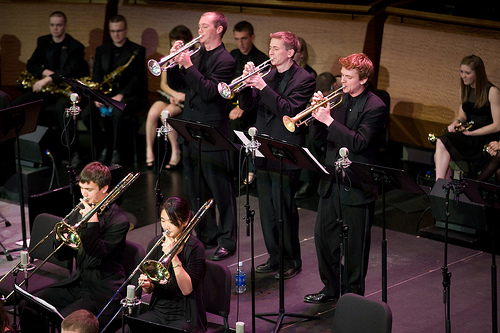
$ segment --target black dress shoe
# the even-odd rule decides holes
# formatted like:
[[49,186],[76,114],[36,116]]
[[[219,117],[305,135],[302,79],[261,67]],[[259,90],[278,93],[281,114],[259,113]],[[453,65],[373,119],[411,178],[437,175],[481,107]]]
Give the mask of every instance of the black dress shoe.
[[[299,273],[301,272],[301,268],[299,268],[293,267],[286,270],[285,270],[283,275],[284,279],[289,279],[294,277]],[[280,279],[280,273],[278,273],[275,275],[275,279]]]
[[268,262],[265,263],[260,265],[259,264],[256,268],[256,272],[259,273],[268,273],[276,271],[279,267],[279,264],[271,264]]
[[311,183],[307,182],[303,184],[295,194],[294,197],[296,199],[303,199],[307,198],[313,194],[316,187]]
[[304,302],[318,304],[330,302],[337,302],[339,298],[331,296],[328,296],[320,292],[320,293],[309,294],[304,297]]
[[213,261],[218,261],[226,259],[234,255],[235,250],[229,250],[223,247],[219,247],[213,255],[212,258]]
[[106,162],[108,155],[108,150],[109,149],[105,148],[101,151],[99,158],[98,159],[99,162],[104,163]]
[[111,163],[111,165],[116,164],[120,164],[121,162],[121,160],[119,152],[116,150],[114,150],[112,154]]

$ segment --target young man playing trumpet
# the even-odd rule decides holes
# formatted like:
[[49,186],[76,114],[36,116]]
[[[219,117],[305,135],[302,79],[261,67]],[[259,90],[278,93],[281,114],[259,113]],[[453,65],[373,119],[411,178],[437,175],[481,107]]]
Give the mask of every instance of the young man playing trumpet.
[[[369,81],[374,71],[372,62],[365,54],[359,53],[340,59],[343,90],[343,99],[338,108],[330,110],[330,103],[313,112],[315,130],[325,131],[327,143],[325,165],[330,174],[323,175],[319,185],[318,193],[320,197],[314,235],[318,260],[318,268],[324,288],[316,293],[306,295],[303,301],[311,303],[335,302],[344,293],[350,292],[364,295],[370,245],[370,232],[374,217],[374,210],[377,191],[375,187],[360,180],[348,168],[344,168],[345,177],[339,177],[339,184],[336,183],[336,172],[335,165],[339,158],[340,147],[346,147],[349,151],[348,158],[353,161],[373,164],[375,160],[377,143],[385,128],[388,114],[388,109],[381,99],[369,90]],[[348,282],[340,288],[341,247],[341,227],[339,220],[349,227],[348,234],[347,262]],[[313,98],[313,104],[323,101],[323,94],[317,91]]]
[[[270,33],[269,56],[272,60],[273,69],[263,78],[259,73],[247,78],[247,86],[255,89],[243,89],[240,93],[240,107],[244,110],[251,110],[257,107],[256,128],[260,134],[266,134],[275,139],[282,140],[302,146],[305,144],[304,133],[300,130],[289,132],[282,123],[283,116],[293,117],[306,108],[315,88],[315,80],[307,71],[300,67],[293,61],[293,57],[299,46],[298,38],[289,31]],[[294,196],[297,190],[300,173],[300,168],[287,164],[283,165],[283,202],[284,208],[280,206],[280,184],[279,163],[271,160],[261,159],[256,162],[257,170],[257,188],[259,196],[260,215],[265,243],[269,256],[267,262],[256,267],[256,273],[267,273],[276,271],[279,267],[279,222],[280,210],[283,208],[284,230],[284,279],[291,278],[300,273],[302,265],[299,238],[299,218]],[[247,75],[254,71],[255,65],[250,61],[245,66],[243,74]]]
[[[81,247],[77,249],[74,243],[66,243],[55,255],[57,259],[62,260],[76,257],[76,269],[71,277],[65,279],[35,294],[38,297],[53,305],[64,317],[77,310],[84,309],[96,315],[102,310],[125,279],[125,272],[121,263],[127,233],[129,229],[129,220],[123,211],[117,204],[113,203],[100,214],[97,212],[91,216],[87,223],[78,234],[81,240]],[[86,200],[80,199],[80,210],[76,210],[68,219],[68,224],[72,226],[78,222],[92,210],[94,205],[100,203],[108,194],[111,181],[111,174],[108,167],[99,162],[91,162],[80,173],[79,182],[81,193]],[[44,319],[26,307],[21,319],[21,327],[24,332],[42,332],[41,327],[46,327]],[[125,288],[122,292],[99,318],[101,329],[105,326],[120,306],[119,300],[125,297]],[[62,242],[57,235],[54,239],[54,246],[58,247]]]
[[[219,82],[229,83],[234,76],[235,62],[222,43],[222,38],[227,29],[227,19],[223,14],[216,12],[206,12],[201,17],[198,23],[201,47],[200,51],[191,57],[188,50],[183,51],[173,59],[180,66],[174,66],[168,69],[167,74],[168,85],[175,90],[186,89],[184,108],[181,118],[185,120],[199,122],[217,128],[225,136],[229,137],[228,115],[225,108],[226,100],[220,96],[217,86]],[[200,223],[197,229],[197,235],[207,248],[218,246],[211,260],[223,260],[233,255],[236,249],[236,206],[235,193],[230,161],[229,152],[213,146],[202,144],[201,149],[201,174],[198,175],[198,143],[180,139],[183,147],[182,159],[187,178],[191,206],[197,208],[197,196],[204,202],[210,198],[214,198],[219,214],[219,222],[217,226],[215,210],[211,209],[204,222]],[[176,41],[171,50],[171,54],[175,53],[182,45],[182,41]],[[201,177],[201,188],[199,188],[198,177]]]

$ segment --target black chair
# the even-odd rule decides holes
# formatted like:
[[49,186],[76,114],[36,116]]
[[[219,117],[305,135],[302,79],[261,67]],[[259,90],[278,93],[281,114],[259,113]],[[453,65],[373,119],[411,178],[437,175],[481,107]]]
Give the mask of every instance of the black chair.
[[392,311],[386,303],[369,299],[365,297],[350,293],[347,293],[340,298],[337,304],[333,320],[332,333],[390,333],[392,329]]
[[[31,238],[28,250],[30,251],[30,260],[35,266],[39,264],[53,252],[53,235],[50,236],[34,250],[32,250],[39,242],[53,230],[56,223],[61,221],[63,218],[53,215],[44,213],[38,215],[34,220],[30,235]],[[53,284],[71,275],[73,264],[73,259],[61,261],[52,256],[28,281],[28,291],[32,294]],[[0,284],[0,294],[8,295],[13,290],[14,282],[14,276],[12,273]],[[19,272],[16,280],[17,284],[21,283],[24,277],[23,273]],[[12,296],[7,300],[11,303]]]
[[230,270],[227,266],[217,262],[210,261],[206,261],[206,270],[202,285],[206,310],[209,313],[223,317],[223,325],[209,322],[207,326],[207,332],[229,332],[228,316],[230,312],[232,277]]

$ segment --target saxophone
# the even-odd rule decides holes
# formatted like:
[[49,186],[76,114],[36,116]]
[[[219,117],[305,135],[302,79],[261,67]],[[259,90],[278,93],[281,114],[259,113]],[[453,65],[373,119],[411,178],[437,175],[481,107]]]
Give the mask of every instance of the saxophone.
[[[62,83],[58,85],[50,84],[45,85],[41,90],[42,93],[53,94],[62,94],[70,98],[70,94],[72,93],[71,88],[68,84]],[[26,70],[22,70],[20,77],[16,81],[17,84],[21,85],[24,89],[28,89],[33,87],[38,80],[31,73]]]
[[93,89],[98,90],[105,94],[109,94],[112,90],[112,84],[115,79],[121,76],[123,72],[132,62],[136,55],[134,53],[127,62],[123,65],[118,67],[113,71],[105,75],[103,81],[100,83],[93,82],[90,77],[83,77],[80,81],[88,87]]

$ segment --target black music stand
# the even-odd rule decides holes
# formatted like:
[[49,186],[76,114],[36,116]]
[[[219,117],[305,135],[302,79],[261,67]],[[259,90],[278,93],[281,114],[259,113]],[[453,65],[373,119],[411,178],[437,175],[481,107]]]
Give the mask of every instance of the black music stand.
[[57,310],[54,306],[47,302],[42,299],[36,297],[21,288],[17,285],[15,285],[15,290],[16,294],[20,296],[25,302],[35,309],[36,312],[46,319],[47,323],[47,327],[51,333],[55,333],[61,329],[61,323],[64,318]]
[[258,314],[255,316],[268,321],[262,317],[273,316],[277,315],[278,317],[275,323],[276,324],[273,332],[278,332],[282,324],[284,316],[288,316],[308,320],[320,319],[318,317],[291,313],[285,313],[284,298],[284,256],[283,252],[284,240],[283,199],[283,162],[318,172],[327,172],[316,160],[313,156],[301,147],[297,145],[288,143],[284,141],[273,139],[268,136],[257,135],[256,138],[261,144],[258,150],[267,158],[279,162],[280,166],[278,171],[280,175],[280,193],[279,204],[280,208],[279,219],[279,298],[279,309],[278,313],[268,313]]
[[[0,124],[1,128],[0,133],[0,140],[12,138],[16,138],[17,164],[18,182],[20,202],[20,207],[23,245],[21,249],[27,249],[27,243],[26,224],[24,206],[24,189],[22,171],[20,160],[20,153],[19,136],[28,133],[34,132],[36,128],[43,100],[38,100],[32,102],[0,110]],[[19,248],[14,250],[10,250],[10,252],[20,250]]]
[[174,118],[168,118],[167,121],[186,141],[196,142],[198,145],[198,193],[197,202],[198,206],[197,209],[201,208],[201,150],[201,145],[203,144],[214,147],[217,147],[224,150],[228,150],[239,151],[239,148],[224,135],[217,128],[197,122],[190,121]]
[[108,106],[116,108],[123,111],[127,104],[113,99],[104,95],[93,89],[88,87],[83,83],[81,81],[61,76],[60,77],[61,80],[80,92],[89,99],[88,105],[91,111],[89,114],[89,122],[90,126],[89,130],[90,134],[91,152],[91,159],[95,161],[95,152],[93,139],[92,120],[92,111],[94,107],[92,104],[92,101],[96,101]]
[[464,192],[471,202],[481,204],[491,208],[490,214],[487,214],[488,218],[489,233],[491,242],[491,283],[492,329],[494,333],[498,332],[497,293],[497,274],[496,263],[495,224],[493,220],[494,209],[500,209],[500,186],[471,179],[464,179],[466,185],[464,189]]
[[387,303],[387,250],[386,227],[386,189],[394,189],[403,190],[411,193],[429,195],[430,188],[420,186],[403,170],[353,161],[348,168],[356,177],[350,177],[351,183],[353,187],[365,183],[376,185],[380,188],[382,199],[382,216],[383,220],[382,227],[382,301]]

